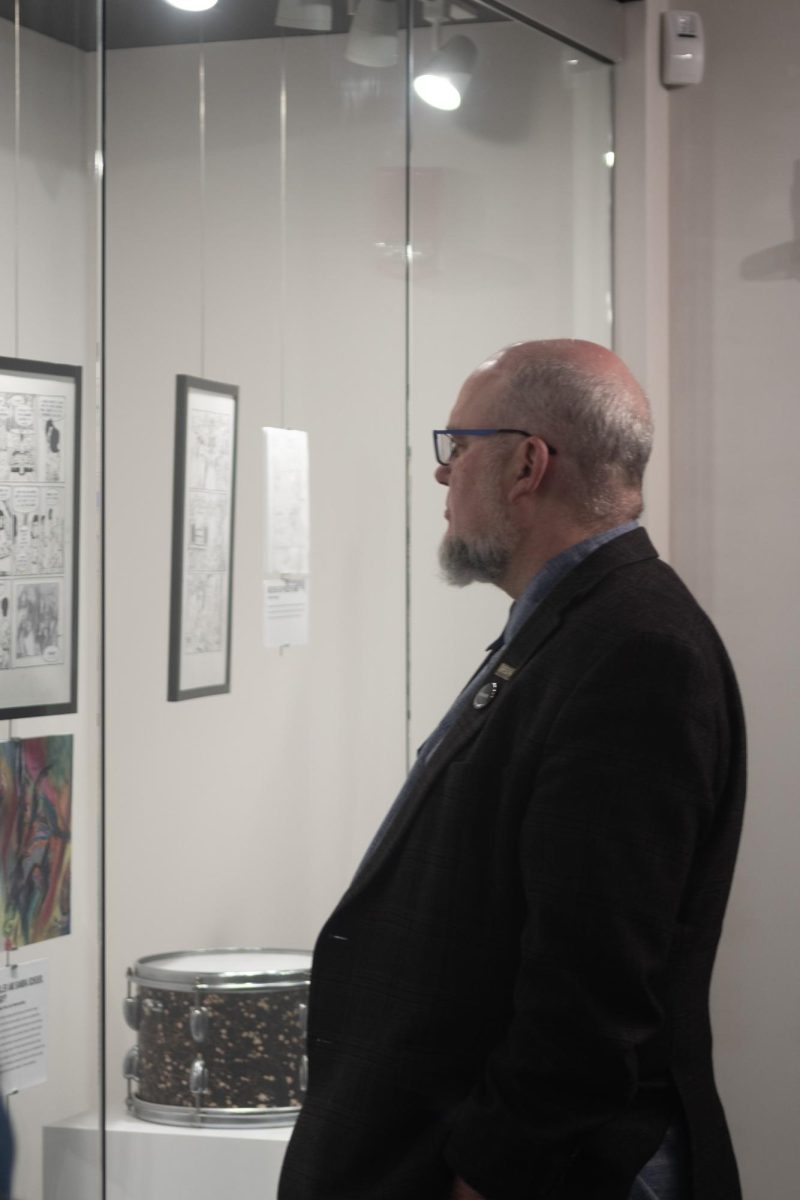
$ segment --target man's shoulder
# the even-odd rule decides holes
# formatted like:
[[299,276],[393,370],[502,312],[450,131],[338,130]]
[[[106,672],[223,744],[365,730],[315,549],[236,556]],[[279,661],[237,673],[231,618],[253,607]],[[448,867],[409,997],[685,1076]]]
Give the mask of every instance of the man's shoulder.
[[[616,646],[672,644],[677,652],[682,650],[692,656],[720,661],[728,657],[711,619],[673,568],[659,558],[646,537],[636,537],[638,530],[633,535],[639,546],[607,544],[597,552],[597,561],[586,560],[549,598],[549,602],[522,627],[514,645],[520,666],[531,658],[530,652],[546,648],[554,657],[553,667],[558,675],[568,675],[575,669],[582,671],[589,662],[605,655]],[[629,541],[629,534],[618,543]]]
[[565,631],[572,631],[573,636],[581,625],[588,625],[599,643],[642,641],[669,643],[700,655],[717,657],[723,650],[722,642],[711,618],[675,570],[657,557],[627,564],[623,569],[610,572],[563,614]]
[[575,602],[576,612],[583,606],[604,608],[621,623],[669,619],[669,614],[679,614],[681,623],[689,616],[703,623],[710,623],[707,614],[675,569],[660,558],[645,529],[639,527],[603,545],[580,564],[564,582],[566,586],[555,590],[552,599],[557,607],[561,602],[566,610]]

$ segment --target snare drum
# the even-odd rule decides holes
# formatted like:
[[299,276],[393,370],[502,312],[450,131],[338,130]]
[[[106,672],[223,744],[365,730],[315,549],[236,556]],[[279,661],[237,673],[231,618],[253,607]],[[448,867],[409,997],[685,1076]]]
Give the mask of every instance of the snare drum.
[[306,1021],[311,955],[300,951],[256,949],[194,950],[144,957],[128,970],[128,994],[124,1003],[124,1016],[139,1038],[125,1059],[129,1110],[143,1119],[165,1124],[246,1125],[254,1126],[292,1124],[296,1118],[306,1089]]

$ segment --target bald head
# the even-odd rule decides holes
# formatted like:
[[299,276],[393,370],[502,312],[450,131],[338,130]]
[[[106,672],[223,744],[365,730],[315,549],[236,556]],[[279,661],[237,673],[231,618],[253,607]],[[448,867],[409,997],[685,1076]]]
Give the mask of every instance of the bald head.
[[513,374],[524,368],[557,369],[569,369],[596,380],[604,380],[609,384],[637,395],[646,410],[648,405],[637,382],[624,362],[613,351],[597,343],[579,339],[562,338],[513,343],[497,352],[478,367],[477,372],[492,371],[506,375]]
[[498,422],[530,430],[558,448],[566,499],[583,519],[591,524],[621,521],[640,514],[642,478],[652,444],[652,422],[649,405],[641,388],[620,358],[602,345],[582,340],[560,339],[517,343],[502,350],[479,367],[475,375],[484,377],[496,399]]

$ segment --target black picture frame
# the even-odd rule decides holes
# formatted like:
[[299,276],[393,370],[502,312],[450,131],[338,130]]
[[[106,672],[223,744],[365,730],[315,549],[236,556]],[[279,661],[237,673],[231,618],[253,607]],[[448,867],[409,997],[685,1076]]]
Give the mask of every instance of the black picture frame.
[[81,418],[82,369],[78,365],[0,356],[0,720],[75,713],[78,704]]
[[183,374],[176,376],[176,406],[169,653],[167,700],[175,701],[230,692],[237,427],[239,387]]

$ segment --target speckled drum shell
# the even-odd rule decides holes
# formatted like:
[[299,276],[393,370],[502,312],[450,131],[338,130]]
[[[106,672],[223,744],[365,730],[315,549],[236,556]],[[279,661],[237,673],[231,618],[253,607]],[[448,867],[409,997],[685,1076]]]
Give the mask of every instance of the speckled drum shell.
[[[131,1094],[130,1108],[145,1119],[179,1124],[205,1117],[210,1123],[285,1124],[293,1122],[304,1097],[305,1015],[307,1010],[311,955],[306,955],[308,968],[297,969],[298,952],[225,950],[184,952],[179,955],[161,955],[139,960],[130,975],[138,990],[138,1050],[136,1092]],[[190,1071],[200,1056],[207,1071],[207,1089],[199,1100],[189,1088]],[[192,960],[224,955],[231,971],[197,973]],[[207,1033],[198,1042],[192,1034],[189,1018],[198,1007],[206,1010]],[[269,960],[272,970],[242,972],[237,966],[246,956],[249,967],[259,953]],[[284,952],[293,969],[281,970],[276,960]],[[180,968],[159,969],[159,960],[173,962],[179,958]]]

